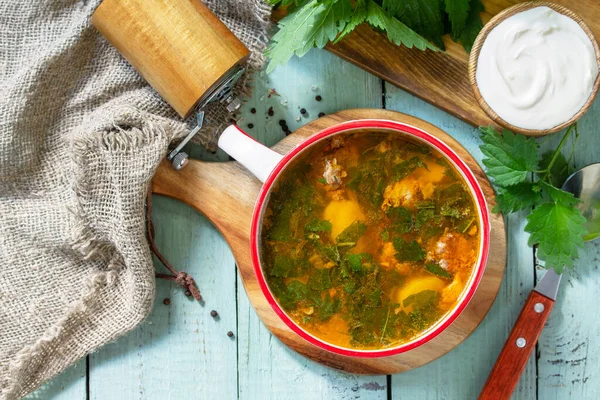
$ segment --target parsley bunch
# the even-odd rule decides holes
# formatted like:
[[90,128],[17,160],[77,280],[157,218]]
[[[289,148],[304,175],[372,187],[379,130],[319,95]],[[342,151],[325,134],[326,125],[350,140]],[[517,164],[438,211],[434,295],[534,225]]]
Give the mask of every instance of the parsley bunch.
[[[537,245],[537,257],[545,262],[546,268],[554,268],[557,273],[562,273],[565,267],[573,267],[573,261],[578,258],[578,250],[583,247],[583,237],[587,232],[585,226],[586,220],[576,206],[580,201],[570,193],[559,189],[572,171],[571,162],[579,135],[576,124],[569,127],[556,150],[545,153],[540,159],[536,140],[504,130],[502,135],[491,127],[480,127],[481,135],[484,144],[479,147],[485,156],[483,163],[486,167],[486,172],[493,180],[498,189],[496,197],[497,204],[492,212],[512,213],[521,210],[533,210],[527,217],[526,232],[530,233],[529,246]],[[575,140],[568,160],[561,151],[568,138],[574,131]],[[528,180],[531,173],[534,179]]]
[[266,72],[272,71],[277,65],[285,64],[294,54],[301,58],[313,47],[322,48],[329,42],[337,42],[354,30],[358,25],[365,22],[377,29],[386,32],[388,38],[392,43],[410,48],[415,47],[421,50],[429,49],[436,51],[444,48],[442,36],[449,32],[453,40],[461,42],[467,53],[482,27],[482,23],[479,15],[484,9],[481,0],[266,0],[272,5],[290,6],[290,13],[279,22],[279,31],[274,35],[266,53],[270,61]]

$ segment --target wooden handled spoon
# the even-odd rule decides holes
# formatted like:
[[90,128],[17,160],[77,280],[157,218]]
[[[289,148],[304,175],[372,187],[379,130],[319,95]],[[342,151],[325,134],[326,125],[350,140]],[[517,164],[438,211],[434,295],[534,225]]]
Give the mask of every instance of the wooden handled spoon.
[[[521,375],[549,316],[555,301],[562,276],[550,269],[531,292],[479,396],[479,400],[500,400],[509,399],[517,385]],[[573,193],[575,197],[582,201],[578,206],[587,221],[588,234],[583,239],[587,241],[600,237],[600,162],[583,168],[570,176],[563,185],[562,189]]]

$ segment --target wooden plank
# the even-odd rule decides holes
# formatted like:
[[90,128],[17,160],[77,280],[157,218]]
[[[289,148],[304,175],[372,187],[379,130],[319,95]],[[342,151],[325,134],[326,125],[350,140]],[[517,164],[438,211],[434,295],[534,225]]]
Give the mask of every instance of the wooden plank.
[[[586,243],[580,254],[580,258],[575,264],[575,269],[563,277],[556,304],[538,344],[539,359],[538,364],[539,388],[538,399],[549,400],[570,398],[577,399],[600,399],[600,326],[597,321],[600,314],[600,303],[598,299],[598,272],[600,257],[600,240]],[[600,104],[596,101],[590,110],[579,122],[580,139],[575,156],[576,166],[580,167],[598,161],[599,138],[597,128],[600,121]],[[545,151],[555,149],[562,136],[559,132],[541,147]],[[537,274],[538,279],[543,276],[544,270],[540,268]],[[564,154],[568,156],[570,148],[567,144]]]
[[387,399],[386,376],[368,376],[348,374],[329,368],[303,357],[277,340],[262,323],[251,305],[244,291],[243,286],[238,284],[238,313],[239,371],[239,399],[324,399]]
[[[292,131],[317,117],[320,112],[329,113],[345,108],[360,107],[381,107],[381,84],[379,80],[359,69],[322,51],[312,51],[300,61],[295,59],[268,76],[257,76],[252,98],[243,108],[244,121],[239,124],[250,134],[262,142],[271,145],[279,141],[284,135],[279,123],[282,118]],[[352,398],[375,399],[386,399],[387,389],[385,376],[369,377],[346,374],[328,368],[304,358],[278,341],[261,322],[249,302],[238,276],[239,399],[348,399]],[[268,97],[268,89],[275,89],[282,95]],[[307,110],[305,116],[300,113],[301,107]],[[269,117],[269,110],[272,106],[274,115]],[[257,109],[255,115],[250,112],[251,108]],[[254,128],[248,129],[248,123],[254,124]],[[322,97],[321,101],[316,100],[317,95]]]
[[[381,108],[382,104],[381,80],[361,70],[350,64],[319,50],[311,50],[303,59],[294,58],[287,64],[268,75],[263,72],[256,74],[251,98],[244,103],[238,125],[249,134],[268,146],[276,145],[285,135],[279,123],[283,119],[292,132],[318,117],[319,113],[327,114],[346,109],[366,107]],[[272,94],[268,91],[274,89],[278,94]],[[274,116],[268,116],[271,108]],[[306,113],[302,114],[300,109],[305,109]],[[249,111],[253,109],[257,110],[254,114]],[[249,128],[249,124],[253,124],[253,128]]]
[[[475,332],[457,348],[443,357],[418,369],[392,376],[392,395],[394,399],[471,399],[476,398],[484,383],[533,284],[533,252],[526,244],[527,237],[523,231],[524,224],[523,215],[514,215],[507,218],[507,239],[508,257],[506,274],[496,301],[487,316]],[[447,132],[460,142],[480,163],[482,155],[478,147],[480,143],[476,130],[446,113],[399,89],[386,85],[386,108],[410,114],[429,121]],[[513,398],[528,400],[535,398],[535,362],[531,358]],[[434,384],[437,390],[431,389]]]
[[[336,45],[327,46],[328,50],[354,64],[399,87],[406,90],[455,116],[475,126],[491,124],[491,120],[478,105],[468,80],[467,67],[468,56],[459,44],[452,42],[449,38],[445,38],[446,51],[437,53],[430,51],[425,52],[391,44],[385,35],[377,33],[370,27],[364,24],[357,29]],[[571,1],[567,0],[557,0],[553,2],[567,7],[583,18],[597,37],[600,37],[600,4],[592,0]],[[487,21],[501,10],[525,0],[484,0],[486,12],[482,14],[483,22]]]
[[52,380],[41,386],[39,389],[25,397],[25,399],[42,399],[65,400],[84,400],[87,398],[86,389],[86,359],[85,357]]
[[457,117],[474,125],[486,125],[494,123],[479,106],[469,83],[467,63],[446,53],[436,53],[429,50],[423,51],[395,45],[366,25],[362,25],[336,45],[327,46],[328,50],[348,61],[401,88],[423,99]]
[[[158,247],[176,268],[188,272],[195,278],[205,302],[201,304],[185,296],[183,290],[173,283],[158,279],[153,313],[134,331],[90,356],[90,399],[171,399],[196,398],[200,392],[204,398],[232,399],[237,398],[237,353],[236,342],[225,335],[229,330],[236,331],[235,268],[231,252],[221,236],[205,218],[187,206],[174,200],[155,196],[153,213]],[[208,314],[213,308],[219,312],[219,319],[215,320]],[[170,305],[162,304],[165,298],[170,298]]]

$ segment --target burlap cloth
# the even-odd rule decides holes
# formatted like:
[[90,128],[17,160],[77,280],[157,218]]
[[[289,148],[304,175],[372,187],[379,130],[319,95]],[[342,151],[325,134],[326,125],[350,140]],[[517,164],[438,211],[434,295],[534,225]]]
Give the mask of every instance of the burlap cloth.
[[[50,0],[1,0],[0,5],[0,399],[14,399],[29,393],[82,357],[134,328],[150,313],[154,295],[154,270],[145,231],[145,195],[157,165],[165,155],[169,142],[187,132],[187,127],[90,24],[90,16],[100,1]],[[252,51],[251,65],[256,68],[261,65],[270,9],[259,0],[207,0],[208,4]]]

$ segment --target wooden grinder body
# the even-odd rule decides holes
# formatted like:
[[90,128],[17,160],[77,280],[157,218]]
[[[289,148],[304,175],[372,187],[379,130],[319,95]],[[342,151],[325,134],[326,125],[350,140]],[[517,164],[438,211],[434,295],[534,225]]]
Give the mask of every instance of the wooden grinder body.
[[92,15],[92,23],[170,105],[184,118],[190,114],[202,96],[219,84],[221,79],[233,69],[247,60],[250,52],[237,37],[199,0],[104,0]]

